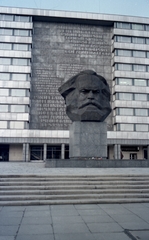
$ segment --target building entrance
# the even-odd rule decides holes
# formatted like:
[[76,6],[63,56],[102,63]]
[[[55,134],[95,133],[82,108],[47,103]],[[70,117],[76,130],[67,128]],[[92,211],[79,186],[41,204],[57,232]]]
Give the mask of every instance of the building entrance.
[[9,161],[9,145],[3,144],[1,144],[0,147],[0,161]]

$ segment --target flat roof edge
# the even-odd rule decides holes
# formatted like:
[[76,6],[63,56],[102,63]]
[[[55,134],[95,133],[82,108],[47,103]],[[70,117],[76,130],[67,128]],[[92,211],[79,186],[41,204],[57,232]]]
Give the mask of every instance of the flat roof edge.
[[70,11],[60,11],[56,10],[40,9],[21,8],[9,7],[0,7],[0,12],[6,14],[11,14],[35,16],[62,18],[76,19],[80,20],[84,19],[87,21],[93,20],[96,21],[107,21],[112,22],[116,21],[123,22],[121,21],[127,22],[131,22],[140,23],[149,24],[149,18],[145,17],[132,16],[120,15],[109,14],[95,13],[76,12]]

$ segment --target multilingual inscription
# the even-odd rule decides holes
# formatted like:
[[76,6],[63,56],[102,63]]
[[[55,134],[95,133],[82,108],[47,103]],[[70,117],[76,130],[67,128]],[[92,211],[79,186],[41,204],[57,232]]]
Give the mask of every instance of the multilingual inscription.
[[[111,83],[111,72],[109,71],[111,58],[111,28],[109,27],[72,24],[48,23],[36,22],[34,24],[33,47],[32,79],[31,108],[31,113],[30,128],[37,129],[65,130],[69,128],[70,121],[66,115],[65,110],[65,103],[58,91],[59,86],[65,81],[75,74],[82,70],[89,69],[94,69],[97,73],[102,75],[107,79],[108,83]],[[113,120],[109,117],[109,127]],[[107,68],[105,67],[105,63],[107,64]]]

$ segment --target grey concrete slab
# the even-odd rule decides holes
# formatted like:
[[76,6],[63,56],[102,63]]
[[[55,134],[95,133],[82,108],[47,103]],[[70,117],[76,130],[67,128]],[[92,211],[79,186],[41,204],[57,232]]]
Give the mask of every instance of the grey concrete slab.
[[106,212],[104,210],[100,209],[79,209],[77,210],[80,215],[82,216],[87,215],[91,216],[92,215],[106,215]]
[[24,225],[31,225],[29,224],[36,225],[51,224],[52,224],[52,220],[50,216],[48,217],[44,217],[40,216],[38,217],[24,217],[21,224]]
[[44,211],[46,210],[42,211],[26,211],[24,215],[24,217],[50,217],[51,215],[50,216],[50,211]]
[[59,209],[51,210],[52,216],[78,216],[79,215],[77,211],[78,210],[72,209],[74,210],[70,209],[66,210],[66,208],[64,209]]
[[84,222],[82,218],[80,217],[82,216],[78,216],[74,215],[76,216],[54,216],[52,217],[53,223],[65,223],[63,222],[68,223],[81,223],[82,222],[83,223]]
[[87,215],[83,215],[82,218],[86,223],[104,223],[115,222],[110,216],[106,215],[89,215],[91,216]]
[[139,217],[133,214],[128,214],[130,215],[126,214],[128,215],[122,214],[115,214],[110,216],[117,222],[119,223],[128,222],[126,223],[131,222],[137,222],[140,223],[138,222],[142,223],[146,221],[144,221]]
[[18,218],[22,218],[23,214],[23,212],[21,211],[16,212],[14,211],[8,212],[10,211],[3,211],[3,209],[0,213],[0,218],[2,218],[6,216],[9,218],[13,218],[17,217]]
[[120,225],[116,223],[111,223],[112,222],[108,223],[104,224],[106,223],[87,223],[87,227],[88,226],[90,231],[93,233],[110,232],[108,233],[113,232],[122,232],[123,230],[123,229]]
[[0,226],[8,226],[19,225],[21,221],[22,218],[20,217],[12,217],[2,216],[4,217],[0,217]]
[[45,225],[44,223],[44,225],[40,225],[40,227],[37,225],[33,225],[34,224],[30,225],[21,225],[20,229],[19,230],[18,235],[29,235],[36,234],[34,235],[40,234],[38,235],[45,234],[51,234],[53,233],[52,226],[49,224]]
[[74,175],[83,175],[81,174],[88,175],[108,175],[122,175],[127,174],[131,175],[140,174],[148,175],[149,171],[149,168],[140,168],[142,167],[134,168],[66,168],[45,168],[45,163],[43,162],[37,162],[39,163],[31,162],[1,162],[0,175],[11,175],[15,174],[24,175],[24,174],[28,175],[32,174],[49,176],[56,175],[64,175],[66,174],[71,176]]
[[46,235],[48,234],[37,235],[33,234],[31,235],[21,235],[17,236],[16,240],[54,240],[54,236],[51,234]]
[[35,206],[27,206],[26,208],[26,212],[29,211],[49,211],[50,210],[50,206],[48,205],[37,205]]
[[149,229],[149,223],[147,223],[143,221],[141,222],[123,222],[119,223],[120,226],[125,229],[132,230],[140,230]]
[[4,212],[22,212],[26,210],[26,206],[4,206],[2,210]]
[[130,210],[125,208],[119,204],[107,204],[107,206],[103,205],[105,206],[101,205],[101,207],[106,213],[111,214],[131,214]]
[[130,231],[130,234],[137,239],[142,240],[148,240],[149,238],[149,230],[145,231]]
[[17,232],[18,228],[18,226],[16,225],[14,226],[0,226],[0,236],[15,236]]
[[82,223],[57,223],[58,224],[53,224],[54,232],[55,234],[62,233],[64,234],[69,233],[73,234],[78,233],[89,233],[89,229],[87,228],[86,224]]
[[14,236],[0,236],[0,240],[14,240]]
[[[72,234],[66,233],[68,234],[55,234],[55,240],[95,240],[94,236],[90,233],[81,233],[75,234],[77,233]],[[104,240],[99,238],[98,238],[98,240]]]
[[75,211],[76,210],[75,206],[71,204],[72,205],[67,204],[69,205],[51,205],[50,208],[52,211],[57,210],[55,211],[59,210],[62,211],[60,210],[64,211],[63,210],[67,211],[70,210],[68,211],[72,210],[70,211],[74,210]]
[[95,237],[95,240],[101,240],[99,239],[108,240],[130,240],[130,239],[124,232],[116,233],[110,232],[112,233],[96,233],[92,235]]
[[78,205],[74,205],[76,209],[88,209],[86,210],[91,209],[99,209],[99,206],[96,204],[82,204],[80,205],[79,203]]

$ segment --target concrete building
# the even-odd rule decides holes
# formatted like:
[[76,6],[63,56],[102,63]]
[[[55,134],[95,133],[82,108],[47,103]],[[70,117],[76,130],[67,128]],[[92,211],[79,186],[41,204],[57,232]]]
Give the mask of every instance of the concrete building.
[[108,159],[121,159],[121,151],[126,159],[145,159],[149,158],[149,18],[100,14],[30,9],[1,7],[0,22],[0,161],[17,161],[44,160],[47,158],[68,158],[69,146],[69,127],[70,121],[66,115],[64,101],[58,92],[58,87],[65,81],[73,75],[82,70],[89,69],[95,70],[99,74],[105,77],[108,82],[112,92],[111,103],[113,111],[107,119],[108,131]]

